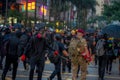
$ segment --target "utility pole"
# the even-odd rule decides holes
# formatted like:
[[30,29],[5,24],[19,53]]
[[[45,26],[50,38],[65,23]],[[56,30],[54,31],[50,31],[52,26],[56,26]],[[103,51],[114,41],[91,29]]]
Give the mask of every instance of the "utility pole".
[[43,14],[42,18],[43,20],[42,21],[44,22],[44,10],[45,6],[44,8],[45,4],[44,0],[42,0],[43,6]]
[[25,27],[27,27],[27,23],[28,17],[28,0],[26,0],[26,7],[25,18]]
[[6,0],[6,6],[5,15],[4,26],[7,22],[7,19],[8,15],[7,17],[8,13],[8,0]]
[[34,25],[36,25],[37,19],[37,13],[36,15],[37,11],[37,0],[35,0],[35,14],[34,12],[35,16],[35,21]]

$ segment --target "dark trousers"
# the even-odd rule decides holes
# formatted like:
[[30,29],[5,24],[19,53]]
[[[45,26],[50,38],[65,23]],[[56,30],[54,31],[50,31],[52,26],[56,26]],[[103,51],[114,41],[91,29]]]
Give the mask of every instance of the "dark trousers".
[[105,73],[106,61],[106,55],[102,55],[104,56],[99,56],[99,65],[98,63],[99,69],[98,70],[99,78],[101,78],[101,80],[103,80]]
[[62,80],[61,77],[61,59],[58,63],[54,64],[55,68],[55,69],[52,74],[51,73],[50,80],[51,80],[57,75],[58,80]]
[[62,72],[65,72],[66,70],[66,66],[68,68],[68,72],[71,72],[71,62],[69,61],[68,63],[66,60],[62,59]]
[[106,71],[112,72],[111,71],[112,67],[113,57],[111,56],[107,56],[107,60]]
[[41,60],[35,61],[37,60],[31,60],[30,63],[30,69],[29,80],[33,80],[34,72],[36,66],[37,68],[38,75],[37,80],[42,80],[42,74],[44,69],[45,61],[46,60]]
[[99,64],[98,63],[98,57],[99,56],[95,55],[95,65]]
[[0,68],[2,68],[3,64],[2,64],[4,57],[4,55],[0,55]]
[[23,60],[23,65],[25,70],[28,70],[29,68],[30,67],[26,64],[29,64],[28,57],[24,62]]
[[11,65],[12,63],[13,65],[12,78],[12,80],[15,80],[17,71],[18,63],[18,57],[9,55],[6,56],[5,67],[2,74],[2,80],[5,80],[6,75]]
[[78,65],[77,76],[78,77],[80,70],[80,65]]
[[27,60],[23,61],[23,65],[25,70],[26,70],[26,61]]

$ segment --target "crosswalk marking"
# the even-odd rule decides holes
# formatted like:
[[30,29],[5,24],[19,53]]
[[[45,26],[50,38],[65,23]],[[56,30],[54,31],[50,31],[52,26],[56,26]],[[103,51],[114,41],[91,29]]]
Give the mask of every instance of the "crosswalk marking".
[[[71,77],[72,73],[62,73],[63,79],[65,80],[69,80]],[[43,78],[48,78],[52,72],[53,71],[44,71],[43,76]],[[20,78],[28,78],[30,76],[28,75],[17,74],[17,77]],[[113,76],[105,76],[105,78],[114,79],[120,79],[120,77],[116,76],[117,77]],[[98,76],[99,75],[92,74],[88,74],[87,77],[92,77],[97,78]],[[34,78],[37,78],[37,75],[35,75]],[[13,76],[11,75],[6,75],[9,76]],[[80,74],[79,75],[80,77]]]
[[[29,78],[29,76],[27,75],[17,75],[17,78]],[[112,80],[116,79],[120,79],[120,77],[115,77],[105,76],[105,78],[114,79]],[[63,77],[64,80],[68,80],[71,79],[71,76],[67,76]],[[13,75],[7,75],[7,76],[6,80],[10,80],[10,77]],[[96,75],[88,75],[86,76],[93,77],[99,77]],[[41,77],[46,78],[50,77],[48,76],[50,75],[44,75]],[[36,74],[34,77],[35,78],[37,78]]]

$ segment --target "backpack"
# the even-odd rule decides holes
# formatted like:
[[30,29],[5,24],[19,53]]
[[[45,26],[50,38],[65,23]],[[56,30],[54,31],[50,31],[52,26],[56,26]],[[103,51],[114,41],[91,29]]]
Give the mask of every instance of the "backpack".
[[104,55],[105,51],[104,47],[105,41],[103,40],[99,40],[96,45],[96,54],[97,56],[101,56]]
[[53,50],[49,50],[49,52],[48,57],[51,63],[57,63],[59,61],[60,57],[59,55],[55,56],[54,53],[56,51],[60,52],[59,51],[59,46],[57,42],[55,41],[53,42],[52,42],[50,46]]

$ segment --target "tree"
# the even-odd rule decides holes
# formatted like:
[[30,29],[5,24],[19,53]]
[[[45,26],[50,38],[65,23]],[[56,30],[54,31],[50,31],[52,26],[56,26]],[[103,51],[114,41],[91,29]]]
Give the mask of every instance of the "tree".
[[87,25],[87,19],[88,11],[91,10],[93,11],[91,12],[95,12],[95,7],[97,4],[96,0],[70,0],[77,8],[77,15],[78,13],[77,19],[78,17],[78,23],[81,23],[82,28],[86,29]]
[[67,0],[51,0],[50,11],[50,16],[54,17],[56,21],[57,20],[60,20],[60,13],[67,10],[68,9],[68,5],[66,3]]
[[23,14],[23,13],[17,11],[19,10],[8,10],[8,17],[12,17],[11,22],[12,20],[12,26],[13,24],[13,18],[17,18],[17,21],[20,22],[24,19]]
[[115,20],[119,20],[120,22],[120,1],[114,1],[113,4],[109,5],[104,5],[103,17],[104,15],[106,17],[108,22],[115,21]]

